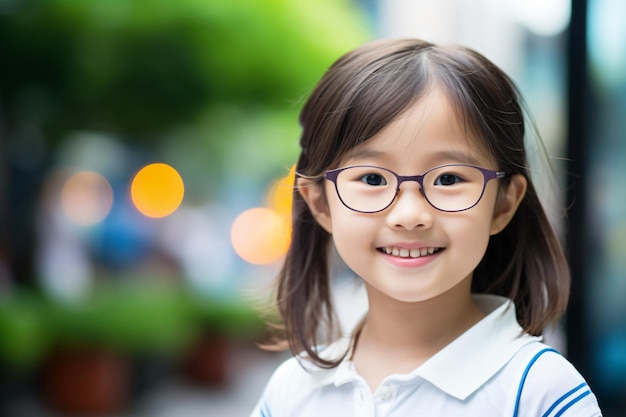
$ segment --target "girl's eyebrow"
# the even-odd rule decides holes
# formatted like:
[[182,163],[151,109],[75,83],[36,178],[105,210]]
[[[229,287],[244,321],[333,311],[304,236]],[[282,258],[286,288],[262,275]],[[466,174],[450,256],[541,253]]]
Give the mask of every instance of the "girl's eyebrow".
[[357,146],[357,147],[351,149],[346,155],[348,159],[360,159],[375,158],[384,156],[385,152],[365,147],[361,147]]
[[484,161],[480,161],[474,154],[458,150],[446,150],[436,153],[434,156],[435,159],[440,160],[451,160],[469,164],[474,165],[480,165],[484,164]]

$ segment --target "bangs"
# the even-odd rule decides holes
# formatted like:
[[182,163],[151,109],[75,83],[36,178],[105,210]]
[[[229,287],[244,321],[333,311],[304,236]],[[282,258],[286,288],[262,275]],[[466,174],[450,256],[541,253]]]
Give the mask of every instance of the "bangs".
[[298,168],[299,172],[314,176],[338,164],[348,151],[372,137],[422,97],[429,88],[431,81],[428,61],[423,52],[433,45],[426,43],[378,41],[364,46],[340,58],[326,73],[305,105],[301,114],[300,121],[303,131],[300,141],[302,152]]
[[519,172],[519,168],[526,166],[524,147],[525,124],[523,110],[520,105],[521,97],[511,79],[492,63],[477,53],[466,48],[451,46],[433,50],[429,55],[432,64],[436,69],[432,72],[437,74],[437,83],[449,99],[451,105],[462,126],[466,129],[468,136],[474,139],[473,146],[489,155],[499,167],[510,172]]
[[[430,77],[421,53],[404,60],[393,61],[384,66],[374,69],[355,90],[345,110],[345,116],[340,128],[337,132],[336,142],[341,144],[336,153],[342,157],[346,152],[377,134],[381,130],[423,97],[429,91]],[[332,164],[336,164],[342,158],[338,157]]]

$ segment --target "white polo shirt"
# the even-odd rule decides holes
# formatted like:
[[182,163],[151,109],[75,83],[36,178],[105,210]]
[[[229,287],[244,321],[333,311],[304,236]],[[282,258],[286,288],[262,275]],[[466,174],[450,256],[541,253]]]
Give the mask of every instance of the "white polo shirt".
[[[312,417],[437,416],[466,417],[508,416],[583,417],[601,416],[596,398],[578,371],[561,355],[550,349],[537,338],[525,334],[517,322],[513,302],[503,297],[479,294],[474,298],[487,316],[412,372],[387,376],[373,394],[350,360],[346,359],[336,368],[324,370],[304,360],[288,359],[275,371],[251,417]],[[344,338],[329,346],[323,353],[325,357],[337,357],[351,345],[351,338]]]

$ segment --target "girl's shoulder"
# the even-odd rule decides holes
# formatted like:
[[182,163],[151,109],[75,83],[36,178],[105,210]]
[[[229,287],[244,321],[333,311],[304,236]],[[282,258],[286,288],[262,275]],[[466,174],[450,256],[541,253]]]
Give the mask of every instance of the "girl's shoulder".
[[527,345],[518,352],[507,367],[514,381],[513,386],[515,403],[513,416],[531,415],[554,416],[560,415],[569,416],[602,416],[595,396],[584,378],[569,360],[556,350],[541,342],[535,342]]

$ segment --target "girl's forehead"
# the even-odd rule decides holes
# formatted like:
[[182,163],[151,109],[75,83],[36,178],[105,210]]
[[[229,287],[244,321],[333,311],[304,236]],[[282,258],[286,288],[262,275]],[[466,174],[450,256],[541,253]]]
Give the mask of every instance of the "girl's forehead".
[[407,109],[371,138],[353,148],[348,152],[347,159],[354,161],[376,159],[393,161],[397,160],[422,161],[426,164],[461,163],[468,163],[476,165],[488,165],[491,159],[487,153],[481,149],[480,143],[476,136],[465,125],[454,109],[446,95],[438,90],[434,89]]

